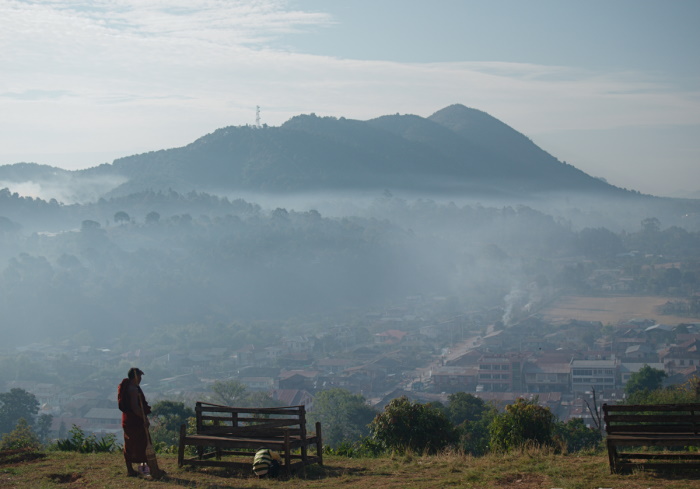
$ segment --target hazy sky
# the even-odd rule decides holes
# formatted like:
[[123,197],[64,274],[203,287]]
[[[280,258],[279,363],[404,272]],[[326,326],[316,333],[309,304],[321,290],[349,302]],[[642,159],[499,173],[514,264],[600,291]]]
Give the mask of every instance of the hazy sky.
[[258,104],[262,123],[278,126],[294,115],[312,113],[365,120],[392,113],[426,116],[454,102],[485,111],[526,135],[556,157],[616,185],[658,195],[678,195],[700,191],[700,0],[481,0],[84,0],[0,0],[0,165],[24,161],[73,169],[89,167],[136,153],[185,145],[222,126],[254,124]]

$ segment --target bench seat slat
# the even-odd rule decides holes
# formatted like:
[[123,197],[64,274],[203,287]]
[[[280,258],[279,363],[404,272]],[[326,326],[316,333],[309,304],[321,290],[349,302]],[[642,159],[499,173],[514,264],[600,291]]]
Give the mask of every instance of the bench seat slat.
[[224,436],[228,435],[235,436],[254,436],[262,433],[269,434],[273,434],[276,436],[284,436],[284,431],[288,432],[292,436],[302,436],[302,430],[298,429],[281,429],[279,428],[267,429],[243,427],[219,426],[217,427],[207,427],[206,429],[200,430],[199,434],[218,435]]
[[[253,449],[268,448],[273,448],[277,450],[285,446],[285,440],[276,438],[233,438],[211,437],[193,435],[184,439],[186,445],[223,448],[249,448]],[[290,447],[293,449],[301,447],[304,441],[297,439],[295,440],[290,440]]]
[[665,463],[661,462],[643,463],[631,463],[621,462],[616,465],[618,471],[629,470],[633,470],[640,467],[649,470],[676,471],[696,470],[700,469],[700,463],[681,462],[677,463]]
[[696,426],[683,424],[670,425],[662,424],[654,424],[642,425],[637,424],[633,425],[619,425],[607,426],[606,430],[609,435],[624,434],[657,433],[661,434],[666,433],[681,433],[692,434],[700,430],[700,425]]
[[695,436],[695,437],[688,436],[684,437],[670,437],[666,436],[652,437],[619,437],[617,436],[611,439],[610,436],[607,441],[609,446],[660,446],[675,447],[700,444],[700,437]]
[[680,412],[686,412],[695,411],[700,412],[700,403],[690,403],[686,404],[674,404],[652,405],[624,405],[620,404],[612,405],[605,405],[606,409],[606,412]]
[[[238,419],[238,426],[256,428],[254,427],[267,428],[277,428],[293,426],[301,427],[301,423],[299,419],[274,419],[250,421]],[[231,419],[210,417],[208,416],[202,416],[202,421],[218,421],[218,424],[202,424],[199,429],[205,429],[209,427],[222,426],[232,426],[233,422]]]
[[305,411],[302,406],[279,407],[273,408],[251,408],[231,407],[205,403],[200,403],[195,409],[196,412],[198,410],[213,413],[228,413],[245,414],[252,417],[256,414],[277,415],[288,416],[293,415],[297,415]]
[[656,423],[660,422],[665,423],[686,423],[691,424],[700,422],[700,412],[696,415],[684,414],[630,414],[606,415],[604,419],[607,423],[616,423],[620,422],[625,423],[644,423],[648,422],[652,423]]
[[621,460],[631,460],[635,459],[646,460],[695,460],[700,461],[700,453],[696,454],[689,454],[685,453],[679,454],[663,453],[659,454],[651,453],[643,453],[621,452],[618,455]]

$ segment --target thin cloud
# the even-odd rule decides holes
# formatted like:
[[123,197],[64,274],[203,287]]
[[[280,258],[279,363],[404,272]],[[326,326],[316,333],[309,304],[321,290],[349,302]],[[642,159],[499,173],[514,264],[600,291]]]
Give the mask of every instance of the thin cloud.
[[[287,35],[332,26],[335,20],[325,13],[296,10],[287,1],[183,0],[11,1],[0,3],[0,65],[4,66],[0,87],[0,145],[12,158],[40,145],[47,154],[113,151],[114,157],[185,144],[217,128],[254,122],[256,104],[262,106],[262,122],[275,126],[302,112],[364,120],[392,113],[412,113],[425,116],[456,102],[483,110],[528,135],[572,131],[599,130],[631,126],[700,124],[700,99],[698,92],[678,90],[657,74],[626,72],[598,72],[571,67],[499,62],[402,63],[319,56],[274,48]],[[87,166],[97,161],[83,161],[79,166],[72,158],[71,167]]]
[[35,90],[26,90],[22,92],[6,92],[0,93],[0,98],[5,98],[17,100],[31,101],[57,99],[73,95],[70,91],[62,90]]

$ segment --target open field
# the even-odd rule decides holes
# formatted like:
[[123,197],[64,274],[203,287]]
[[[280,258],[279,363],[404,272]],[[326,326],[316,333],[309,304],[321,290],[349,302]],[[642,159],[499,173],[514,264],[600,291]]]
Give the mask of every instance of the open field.
[[456,488],[585,489],[601,487],[620,489],[688,489],[700,487],[700,474],[689,472],[672,475],[639,472],[627,475],[611,475],[608,468],[607,455],[603,453],[591,455],[556,455],[544,450],[529,450],[522,452],[476,458],[454,454],[431,456],[389,456],[376,459],[354,459],[339,457],[327,457],[325,466],[308,466],[306,477],[294,476],[289,480],[259,480],[247,474],[230,473],[220,469],[177,469],[175,455],[160,456],[160,465],[169,474],[160,481],[126,477],[122,454],[89,454],[50,452],[44,457],[32,460],[3,462],[0,456],[0,487],[7,489],[88,488],[151,488],[155,489],[198,488],[214,489],[277,488],[325,489],[341,487],[348,489],[426,489],[452,487]]
[[554,323],[567,322],[571,319],[590,321],[600,321],[604,324],[615,324],[619,322],[636,318],[643,319],[652,319],[659,323],[674,325],[685,322],[700,322],[700,318],[691,318],[658,314],[658,306],[662,305],[669,301],[669,297],[651,296],[627,296],[617,295],[605,297],[571,296],[562,296],[540,312],[546,320]]

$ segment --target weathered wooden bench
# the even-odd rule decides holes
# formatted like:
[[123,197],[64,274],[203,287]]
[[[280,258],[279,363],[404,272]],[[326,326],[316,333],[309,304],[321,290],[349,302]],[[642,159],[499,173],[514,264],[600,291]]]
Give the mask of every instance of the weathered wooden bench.
[[[700,403],[690,404],[639,405],[603,405],[605,427],[607,435],[606,442],[611,473],[619,473],[635,468],[641,468],[659,470],[700,469],[700,453],[696,447],[700,447]],[[629,451],[617,450],[621,447],[626,447]]]
[[[315,433],[307,433],[305,406],[288,406],[272,408],[245,408],[225,406],[197,401],[195,409],[196,419],[196,434],[188,434],[186,425],[181,425],[178,455],[178,465],[207,466],[218,466],[251,470],[253,458],[256,450],[267,448],[279,452],[282,462],[281,469],[289,476],[292,471],[314,463],[323,464],[323,454],[321,426],[317,421]],[[185,451],[188,446],[196,447],[197,453],[195,457],[185,458]],[[309,447],[315,447],[315,455],[309,454]]]

